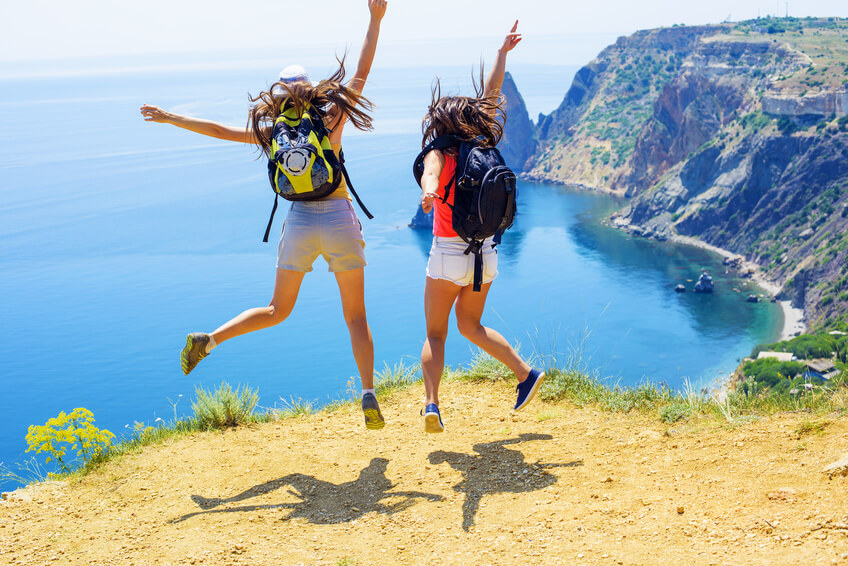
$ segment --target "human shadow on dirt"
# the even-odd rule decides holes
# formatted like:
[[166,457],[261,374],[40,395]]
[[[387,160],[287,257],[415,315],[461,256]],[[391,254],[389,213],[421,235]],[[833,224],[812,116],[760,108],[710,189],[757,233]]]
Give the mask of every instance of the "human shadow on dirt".
[[545,488],[556,482],[558,478],[544,470],[549,468],[583,466],[583,460],[577,460],[565,463],[529,463],[524,461],[524,455],[519,451],[506,448],[507,445],[536,440],[550,440],[554,437],[548,435],[526,433],[516,438],[481,444],[477,444],[472,447],[476,455],[442,451],[433,452],[428,457],[431,464],[441,464],[447,462],[453,468],[462,473],[464,479],[452,487],[455,491],[466,494],[463,506],[463,528],[466,532],[474,523],[480,501],[484,495],[509,492],[516,493],[528,492]]
[[[186,514],[169,522],[177,523],[198,515],[214,513],[247,512],[266,509],[292,509],[285,519],[304,518],[313,524],[336,524],[352,521],[370,512],[393,514],[414,505],[416,499],[435,501],[443,499],[438,495],[415,491],[389,491],[396,486],[385,476],[388,460],[384,458],[374,458],[360,473],[357,479],[339,484],[334,484],[305,474],[295,473],[257,485],[229,498],[207,498],[192,494],[191,499],[204,510]],[[302,500],[297,502],[217,508],[232,503],[237,503],[270,493],[288,486],[287,492]]]

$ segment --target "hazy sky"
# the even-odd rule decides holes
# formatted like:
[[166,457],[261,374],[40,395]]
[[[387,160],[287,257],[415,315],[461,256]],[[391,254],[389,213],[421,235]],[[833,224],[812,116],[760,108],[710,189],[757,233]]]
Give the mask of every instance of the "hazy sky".
[[[1,0],[0,5],[0,62],[21,62],[36,59],[56,61],[76,57],[116,55],[238,51],[270,56],[288,48],[316,43],[358,49],[367,23],[367,0],[323,0],[319,2],[251,0],[148,0],[136,3],[114,0]],[[414,58],[419,65],[428,58],[428,39],[495,38],[507,31],[513,19],[520,19],[520,29],[526,36],[524,58],[545,62],[544,36],[586,36],[586,51],[593,56],[612,38],[642,29],[684,23],[689,25],[743,19],[786,11],[786,1],[726,0],[695,1],[685,0],[605,0],[574,2],[542,0],[390,0],[381,38],[384,47],[376,63],[389,66],[405,64],[405,58]],[[790,16],[848,16],[848,0],[796,0],[787,6]],[[547,57],[568,64],[587,62],[587,55],[575,52],[573,61],[561,61],[561,55]],[[310,20],[320,20],[325,37],[314,37],[315,26]],[[301,25],[285,23],[284,14],[305,22]],[[312,4],[314,8],[299,11]]]

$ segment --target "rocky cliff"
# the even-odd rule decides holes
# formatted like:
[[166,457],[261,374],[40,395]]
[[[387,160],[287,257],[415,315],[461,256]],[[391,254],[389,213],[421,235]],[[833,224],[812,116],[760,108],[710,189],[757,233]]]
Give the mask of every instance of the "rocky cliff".
[[504,135],[499,147],[506,164],[517,173],[525,170],[527,162],[533,155],[536,149],[536,143],[533,130],[534,127],[530,119],[525,103],[518,90],[511,74],[506,72],[501,92],[505,99],[505,111],[507,119],[505,124]]
[[527,177],[619,193],[633,197],[626,208],[612,216],[613,224],[638,234],[661,239],[687,235],[740,254],[763,267],[766,277],[783,286],[782,296],[804,308],[807,319],[814,326],[845,318],[848,306],[848,106],[848,20],[783,18],[721,25],[647,30],[619,40],[578,72],[559,109],[541,118],[533,131],[536,147],[527,162]]

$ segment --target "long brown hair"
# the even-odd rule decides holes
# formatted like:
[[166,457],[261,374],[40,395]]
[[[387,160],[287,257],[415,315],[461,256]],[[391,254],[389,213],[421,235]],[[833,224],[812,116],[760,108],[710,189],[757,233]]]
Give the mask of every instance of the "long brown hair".
[[501,139],[506,118],[504,107],[505,98],[501,95],[497,96],[484,96],[483,68],[481,64],[479,79],[472,75],[475,97],[457,96],[442,96],[439,78],[435,79],[431,94],[431,103],[422,123],[422,147],[437,137],[447,134],[455,135],[465,141],[480,140],[485,146],[496,146]]
[[[252,105],[249,112],[248,125],[253,131],[259,147],[264,154],[270,157],[271,145],[271,137],[274,120],[278,117],[284,107],[294,106],[298,113],[302,113],[307,103],[318,109],[328,118],[332,119],[342,114],[358,129],[365,131],[372,130],[372,119],[369,113],[373,108],[372,102],[342,83],[345,77],[344,58],[338,59],[339,67],[331,76],[314,86],[309,82],[275,82],[267,91],[263,91],[255,97],[249,97]],[[331,115],[326,114],[332,109]]]

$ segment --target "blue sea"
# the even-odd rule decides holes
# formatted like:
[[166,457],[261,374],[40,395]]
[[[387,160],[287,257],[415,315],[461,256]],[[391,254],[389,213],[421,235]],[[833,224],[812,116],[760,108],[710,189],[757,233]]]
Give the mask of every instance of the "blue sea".
[[[262,90],[277,67],[233,66],[222,69],[194,68],[101,69],[95,72],[0,79],[0,380],[0,463],[23,461],[27,427],[79,406],[92,410],[98,425],[124,436],[136,421],[151,424],[189,412],[195,387],[214,388],[223,381],[257,387],[263,407],[281,406],[284,400],[301,398],[321,404],[345,395],[356,372],[334,279],[320,258],[306,278],[293,313],[283,324],[226,342],[186,378],[180,370],[179,354],[188,331],[210,331],[248,307],[267,305],[274,281],[276,240],[264,245],[261,239],[273,200],[263,161],[253,148],[203,137],[168,125],[143,122],[138,110],[142,102],[235,125],[246,123],[247,93]],[[686,378],[703,387],[724,376],[757,344],[777,338],[782,320],[777,305],[744,303],[716,256],[698,249],[634,238],[601,223],[622,201],[554,185],[520,181],[519,216],[500,248],[499,276],[490,294],[484,323],[498,329],[526,355],[562,365],[575,360],[612,384],[633,385],[649,380],[680,388]],[[430,234],[408,228],[420,194],[411,175],[411,163],[420,146],[420,119],[429,101],[431,83],[438,70],[444,92],[470,92],[470,66],[438,68],[386,68],[373,70],[365,94],[375,102],[375,131],[362,135],[349,126],[344,143],[350,177],[376,219],[363,222],[367,244],[366,299],[378,368],[417,364],[424,334],[422,298]],[[533,116],[553,110],[561,100],[577,67],[517,65],[510,68]],[[713,272],[717,289],[713,295],[674,294],[673,286],[697,278],[703,267]],[[447,364],[468,365],[476,352],[452,327],[448,338]],[[286,209],[277,215],[273,231],[278,236]],[[314,76],[331,70],[317,67]]]

